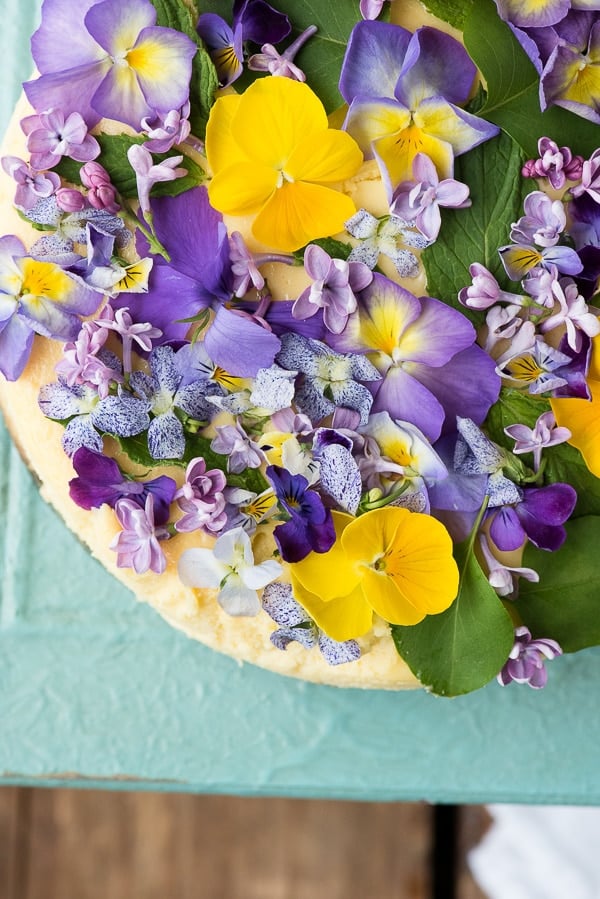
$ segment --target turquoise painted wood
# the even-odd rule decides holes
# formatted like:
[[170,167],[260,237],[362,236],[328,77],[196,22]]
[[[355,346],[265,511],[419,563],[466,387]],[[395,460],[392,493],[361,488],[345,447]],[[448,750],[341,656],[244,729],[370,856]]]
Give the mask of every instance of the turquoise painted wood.
[[[549,687],[540,693],[514,686],[504,690],[493,684],[479,693],[450,701],[419,693],[364,692],[313,686],[232,662],[168,628],[150,609],[139,604],[92,559],[38,495],[36,487],[3,430],[0,439],[0,558],[2,590],[0,608],[0,783],[91,786],[246,794],[451,802],[493,801],[600,804],[600,777],[598,772],[600,651],[592,650],[551,663]],[[15,0],[0,0],[3,77],[0,113],[4,127],[22,79],[30,74],[26,40],[35,20],[35,5]]]

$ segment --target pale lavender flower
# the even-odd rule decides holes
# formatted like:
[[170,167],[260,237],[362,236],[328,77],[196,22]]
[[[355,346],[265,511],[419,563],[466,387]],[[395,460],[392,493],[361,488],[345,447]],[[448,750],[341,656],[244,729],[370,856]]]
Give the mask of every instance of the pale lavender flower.
[[256,443],[250,439],[240,424],[236,423],[235,425],[216,426],[217,436],[212,440],[210,448],[215,452],[228,457],[227,468],[232,473],[241,473],[247,468],[259,468],[265,460],[265,456]]
[[566,213],[563,203],[559,200],[553,200],[541,191],[534,191],[525,198],[524,205],[525,215],[512,225],[509,239],[521,245],[532,243],[542,247],[552,247],[559,241],[560,237],[566,226]]
[[533,452],[534,470],[539,471],[542,449],[548,447],[558,445],[570,439],[571,433],[568,428],[556,426],[556,421],[552,411],[548,411],[539,416],[533,429],[523,424],[515,424],[504,428],[504,432],[509,436],[515,439],[516,442],[512,453],[519,454]]
[[55,367],[57,374],[70,388],[76,384],[86,384],[96,388],[100,399],[107,398],[111,385],[123,382],[120,363],[116,356],[103,350],[109,331],[91,322],[84,322],[76,340],[65,344],[63,350],[63,357]]
[[395,189],[392,196],[390,207],[391,212],[406,221],[414,223],[420,232],[428,241],[433,242],[437,239],[441,225],[440,207],[463,208],[471,205],[468,186],[451,178],[440,181],[435,165],[425,153],[417,153],[413,161],[412,168],[413,180],[401,182]]
[[249,399],[253,407],[264,409],[272,413],[290,407],[293,401],[295,387],[294,382],[298,372],[285,370],[274,364],[269,369],[261,368],[257,373]]
[[524,577],[528,582],[539,583],[539,575],[532,569],[525,567],[505,566],[492,554],[486,534],[480,533],[479,538],[481,551],[488,570],[488,581],[500,597],[509,597],[515,593],[515,583],[514,576]]
[[[408,278],[416,277],[419,272],[419,263],[414,253],[399,246],[403,242],[407,242],[407,224],[396,216],[390,215],[381,220],[375,217],[364,209],[361,209],[345,223],[345,230],[360,242],[352,249],[347,262],[362,262],[371,269],[375,269],[380,255],[385,255],[393,262],[399,275]],[[427,244],[427,240],[420,235],[422,243],[411,244],[423,249]]]
[[600,321],[595,313],[590,312],[583,296],[580,295],[576,283],[567,278],[553,281],[552,289],[560,308],[540,325],[541,331],[545,333],[559,326],[565,326],[569,346],[577,352],[582,348],[582,332],[592,338],[600,334]]
[[333,333],[339,334],[344,330],[349,317],[357,308],[357,300],[355,294],[370,284],[373,278],[370,268],[363,263],[331,258],[324,249],[312,243],[306,249],[304,255],[304,266],[307,274],[313,281],[312,285],[304,291],[293,304],[292,311],[294,318],[304,320],[315,315],[319,309],[323,309],[323,321],[327,329]]
[[25,117],[21,122],[21,127],[27,138],[27,147],[31,155],[31,165],[38,170],[52,168],[58,164],[63,156],[82,162],[89,162],[100,154],[100,146],[96,138],[91,135],[83,118],[78,112],[73,112],[66,117],[60,108],[52,108],[39,114]]
[[360,0],[360,11],[363,19],[368,20],[373,20],[377,19],[383,8],[385,0]]
[[519,317],[521,307],[516,304],[511,304],[504,307],[497,305],[492,306],[488,311],[486,317],[487,334],[486,338],[485,347],[486,352],[491,353],[500,340],[511,340],[524,324],[531,325],[532,331],[530,343],[533,343],[535,328],[531,323],[524,323],[523,319]]
[[109,304],[103,311],[107,312],[97,324],[104,328],[115,331],[120,337],[122,341],[123,369],[125,373],[130,373],[132,369],[132,349],[134,341],[144,352],[148,353],[152,350],[153,342],[161,337],[163,332],[159,329],[152,326],[151,322],[134,323],[127,306],[113,311]]
[[555,302],[555,298],[553,288],[554,282],[558,280],[559,275],[557,267],[551,264],[548,269],[544,268],[536,268],[529,272],[521,283],[522,288],[535,302],[539,306],[553,308]]
[[197,457],[188,464],[184,484],[176,493],[174,498],[184,515],[175,523],[176,530],[180,532],[187,532],[199,529],[212,533],[222,530],[227,520],[227,514],[225,510],[226,503],[223,491],[226,486],[226,479],[224,473],[217,469],[207,470],[205,460],[201,457]]
[[148,138],[144,146],[152,153],[167,153],[174,145],[182,143],[188,138],[191,130],[189,121],[190,105],[189,100],[183,108],[171,110],[164,115],[158,114],[152,119],[145,117],[141,123],[141,128]]
[[38,172],[18,157],[6,156],[1,159],[3,170],[16,181],[17,185],[14,201],[17,206],[27,211],[33,208],[40,198],[47,198],[53,195],[61,185],[60,177],[55,172]]
[[136,175],[137,188],[140,207],[143,213],[150,213],[150,192],[155,183],[172,181],[187,174],[187,170],[183,167],[177,168],[183,160],[183,155],[174,156],[155,164],[151,154],[143,145],[133,144],[127,151],[128,159]]
[[265,280],[260,272],[252,254],[248,249],[240,232],[234,230],[230,237],[230,253],[231,269],[233,276],[233,290],[236,297],[241,298],[247,293],[251,286],[260,291],[265,287]]
[[311,25],[303,31],[293,43],[281,54],[277,50],[270,42],[262,45],[260,54],[253,54],[248,61],[248,68],[254,71],[267,72],[273,76],[287,77],[302,82],[306,80],[305,74],[293,61],[294,57],[308,39],[314,35],[318,29],[315,25]]
[[563,188],[567,180],[575,181],[581,179],[583,159],[580,155],[573,156],[572,151],[567,147],[559,147],[554,141],[547,137],[541,137],[538,142],[538,151],[541,157],[536,160],[528,160],[523,167],[522,173],[524,177],[547,178],[554,189],[559,190]]
[[271,583],[264,588],[262,599],[262,607],[279,627],[270,635],[271,642],[277,649],[285,650],[291,642],[297,642],[308,650],[317,646],[328,664],[337,665],[355,661],[360,657],[360,648],[356,640],[335,641],[320,630],[293,596],[292,588],[289,584]]
[[584,161],[582,166],[581,183],[571,188],[571,192],[574,197],[579,197],[586,193],[597,203],[600,203],[600,147],[593,152],[589,159]]
[[81,182],[88,190],[88,200],[93,207],[98,210],[104,210],[109,213],[114,214],[118,212],[120,207],[116,200],[116,190],[111,181],[110,176],[103,166],[96,162],[92,161],[81,167],[80,174]]
[[166,559],[158,540],[168,539],[169,533],[166,527],[154,525],[154,496],[149,492],[143,509],[133,500],[124,498],[117,501],[115,507],[116,516],[123,529],[113,540],[109,548],[117,553],[117,568],[133,568],[136,574],[142,574],[150,570],[157,574],[162,574],[166,568]]
[[534,640],[528,628],[524,626],[515,628],[515,642],[507,661],[496,678],[503,687],[512,682],[526,684],[535,689],[543,688],[547,681],[547,672],[545,668],[545,662],[563,654],[562,649],[555,640],[548,638],[539,638]]
[[503,302],[518,306],[523,305],[525,301],[523,297],[502,290],[498,282],[491,272],[483,265],[479,263],[474,263],[469,266],[469,271],[473,280],[471,285],[460,290],[458,296],[459,301],[464,305],[470,308],[480,310],[488,309],[497,303]]

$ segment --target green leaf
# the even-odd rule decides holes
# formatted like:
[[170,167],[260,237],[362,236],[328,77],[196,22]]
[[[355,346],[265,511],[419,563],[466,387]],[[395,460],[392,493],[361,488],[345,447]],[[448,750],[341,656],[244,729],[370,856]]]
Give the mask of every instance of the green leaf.
[[498,125],[518,142],[528,156],[536,158],[538,138],[548,135],[560,144],[567,143],[573,152],[588,156],[598,147],[598,125],[557,106],[552,106],[544,112],[540,110],[538,73],[507,24],[500,19],[493,0],[476,0],[465,22],[463,35],[466,48],[486,81],[488,97],[478,114]]
[[516,609],[534,637],[550,637],[557,640],[565,652],[575,652],[584,648],[600,644],[600,569],[597,556],[597,548],[600,544],[600,516],[588,516],[566,524],[567,538],[562,548],[553,553],[541,551],[529,544],[524,553],[523,564],[536,570],[541,577],[538,584],[521,579],[519,597],[516,603]]
[[[137,186],[135,173],[127,157],[127,151],[133,144],[144,144],[144,139],[123,134],[117,135],[98,134],[97,139],[101,148],[101,153],[98,159],[110,175],[113,184],[121,196],[127,199],[137,199]],[[151,197],[168,196],[175,196],[204,182],[206,178],[204,170],[191,158],[184,156],[181,166],[187,170],[187,175],[170,182],[160,182],[152,188]],[[56,170],[63,180],[76,184],[81,184],[80,171],[82,164],[69,159],[63,159]],[[153,158],[157,163],[175,154],[153,154]]]
[[[347,260],[353,248],[350,244],[331,238],[319,238],[310,242],[316,245],[323,249],[331,258]],[[293,255],[296,260],[301,264],[303,263],[304,255],[306,247],[304,247],[299,250],[295,251]]]
[[196,435],[186,435],[185,451],[181,459],[156,460],[149,454],[146,432],[136,436],[127,438],[116,437],[121,448],[131,460],[147,469],[152,469],[159,465],[186,468],[189,462],[194,458],[201,457],[205,460],[207,469],[219,469],[227,475],[227,482],[229,486],[240,487],[256,493],[261,493],[268,485],[260,469],[247,469],[239,474],[232,474],[227,472],[227,456],[214,452],[210,447],[211,439]]
[[178,0],[151,0],[152,4],[155,8],[157,13],[157,18],[156,25],[175,29],[191,37],[196,40],[195,24],[198,17],[197,3]]
[[444,696],[460,695],[480,688],[493,679],[507,659],[513,644],[513,625],[509,615],[487,579],[474,555],[473,536],[455,547],[455,557],[461,573],[458,596],[451,607],[441,614],[428,616],[419,624],[412,626],[392,626],[392,635],[398,652],[419,680],[434,693]]
[[[317,93],[329,114],[344,102],[338,90],[338,82],[350,32],[359,19],[358,0],[338,0],[318,3],[313,0],[278,0],[274,4],[278,11],[287,14],[293,27],[293,32],[278,48],[288,45],[301,32],[311,25],[316,25],[319,31],[308,41],[295,58],[295,62],[306,73],[308,85]],[[216,13],[231,24],[231,0],[206,0],[202,4],[202,12]],[[236,89],[242,89],[258,77],[256,73],[247,72],[235,85]]]
[[[572,485],[577,492],[579,498],[573,518],[589,515],[600,515],[600,480],[590,472],[579,450],[567,443],[544,449],[542,457],[545,461],[544,476],[544,483],[566,482]],[[533,428],[538,417],[551,408],[548,400],[511,388],[503,388],[496,404],[491,408],[484,426],[491,439],[499,445],[512,450],[515,441],[504,433],[504,428],[519,422]],[[531,465],[532,455],[523,455],[522,460]]]
[[423,4],[429,12],[458,29],[463,30],[467,18],[473,6],[475,0],[423,0]]
[[428,293],[459,309],[476,323],[483,321],[483,313],[468,309],[459,304],[457,296],[460,289],[471,283],[469,265],[477,261],[487,267],[505,289],[514,290],[514,285],[508,279],[497,250],[508,242],[511,224],[522,214],[522,203],[530,188],[520,174],[523,159],[519,146],[509,137],[502,133],[456,159],[454,177],[470,186],[471,206],[465,209],[444,210],[441,230],[437,241],[421,254],[427,277]]

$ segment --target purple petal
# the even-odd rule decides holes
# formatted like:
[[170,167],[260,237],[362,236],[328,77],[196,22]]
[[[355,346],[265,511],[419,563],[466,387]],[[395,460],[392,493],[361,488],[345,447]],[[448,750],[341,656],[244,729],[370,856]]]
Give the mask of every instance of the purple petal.
[[472,345],[475,339],[475,331],[472,325],[464,315],[436,299],[424,296],[420,300],[422,311],[418,318],[409,325],[403,333],[398,350],[402,353],[402,344],[407,340],[409,349],[404,356],[405,360],[435,367],[443,366],[453,358],[456,354]]
[[108,396],[99,403],[91,413],[91,418],[95,427],[100,431],[123,437],[135,436],[148,428],[149,419],[147,402],[125,394],[114,396]]
[[111,299],[112,309],[128,308],[134,323],[149,322],[163,332],[157,343],[161,344],[184,339],[190,327],[189,323],[180,321],[194,315],[207,304],[199,284],[165,264],[154,265],[150,275],[148,292],[144,294],[129,294],[121,292]]
[[372,409],[373,412],[387,411],[393,419],[410,422],[419,428],[431,442],[435,441],[440,435],[444,417],[444,408],[429,389],[401,368],[391,367],[382,381],[375,384],[375,388],[379,387],[376,393]]
[[23,87],[29,101],[34,109],[41,112],[50,107],[59,107],[67,115],[73,112],[79,112],[90,128],[100,120],[101,115],[92,104],[92,99],[110,68],[110,60],[101,60],[89,62],[68,70],[43,74],[37,79],[24,83]]
[[491,538],[500,551],[512,551],[518,549],[524,542],[526,535],[514,508],[510,506],[506,506],[499,509],[493,518],[490,526],[489,533]]
[[[429,27],[421,27],[415,32],[410,41],[406,54],[395,93],[395,97],[404,105],[412,109],[425,97],[434,96],[442,96],[451,103],[462,104],[467,100],[476,74],[476,68],[462,45],[449,35],[435,28]],[[447,76],[451,71],[452,77]]]
[[148,449],[154,459],[176,459],[182,457],[185,449],[185,439],[182,424],[171,410],[159,415],[151,421],[148,431]]
[[395,89],[409,43],[412,35],[409,31],[398,26],[378,21],[363,21],[357,23],[350,36],[342,68],[339,86],[340,91],[345,100],[350,104],[356,96],[376,98],[394,98]]
[[78,476],[69,482],[69,491],[71,499],[82,508],[86,509],[97,508],[106,503],[112,506],[124,495],[119,487],[123,480],[123,476],[118,465],[115,460],[100,453],[94,452],[86,447],[80,447],[73,455],[73,466]]
[[72,456],[80,447],[84,446],[98,453],[102,453],[103,449],[103,442],[101,437],[95,429],[89,415],[80,415],[70,421],[66,427],[61,440],[64,451],[68,456]]
[[34,332],[20,315],[15,314],[5,322],[0,323],[0,372],[10,381],[15,381],[20,377],[27,363],[33,346]]
[[583,270],[583,265],[576,251],[569,247],[563,246],[554,246],[543,251],[544,261],[544,265],[555,265],[561,273],[572,275],[577,274]]
[[306,613],[299,603],[294,599],[291,585],[280,583],[272,583],[265,586],[262,596],[262,605],[269,616],[278,624],[284,627],[289,628],[308,621],[309,619]]
[[569,484],[555,483],[542,488],[533,488],[525,490],[523,502],[518,505],[516,509],[520,522],[531,541],[541,548],[553,551],[559,548],[565,538],[565,532],[561,526],[570,516],[574,510],[577,499],[577,493]]
[[108,71],[91,99],[91,106],[101,118],[113,119],[127,124],[138,132],[142,118],[153,116],[153,110],[146,100],[135,73],[131,72],[128,81],[128,90],[124,91],[122,85],[122,76],[117,65],[112,65]]
[[38,70],[42,73],[62,71],[74,68],[104,56],[102,50],[91,36],[84,24],[84,19],[90,8],[96,4],[99,0],[82,0],[76,3],[66,3],[62,0],[44,0],[41,24],[31,39],[31,51]]
[[355,514],[360,501],[362,490],[362,480],[357,464],[347,448],[338,444],[334,444],[324,447],[320,457],[320,480],[322,490],[335,500],[339,507],[353,515]]
[[298,562],[305,558],[313,549],[308,537],[307,527],[304,521],[297,516],[282,524],[277,526],[274,530],[273,535],[281,554],[282,558],[287,562]]
[[291,33],[291,25],[287,16],[273,8],[266,0],[236,0],[233,9],[233,18],[234,26],[241,22],[243,41],[251,41],[261,46],[266,43],[277,44]]
[[361,654],[359,644],[354,640],[349,640],[341,642],[334,640],[325,634],[321,632],[318,641],[319,648],[327,663],[332,666],[349,663],[358,660]]
[[259,369],[268,368],[272,365],[281,345],[279,339],[271,332],[262,327],[249,317],[221,306],[205,335],[204,342],[207,353],[216,364],[235,376],[244,377],[255,377]]

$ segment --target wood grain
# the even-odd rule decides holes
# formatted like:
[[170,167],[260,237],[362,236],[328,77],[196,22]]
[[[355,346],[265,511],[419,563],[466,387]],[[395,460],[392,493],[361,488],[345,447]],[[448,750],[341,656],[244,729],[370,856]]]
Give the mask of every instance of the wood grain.
[[491,823],[490,817],[484,806],[469,805],[460,807],[458,819],[457,846],[458,855],[457,862],[457,899],[486,899],[485,895],[473,879],[467,864],[467,854],[481,839]]
[[[30,797],[29,830],[13,838],[12,848],[4,847],[3,863],[9,867],[17,857],[27,859],[26,870],[17,871],[16,892],[7,899],[169,899],[315,899],[322,896],[328,899],[425,899],[429,896],[430,808],[424,805],[220,797],[160,794],[58,790],[17,791]],[[1,790],[0,822],[10,834],[15,800]]]

